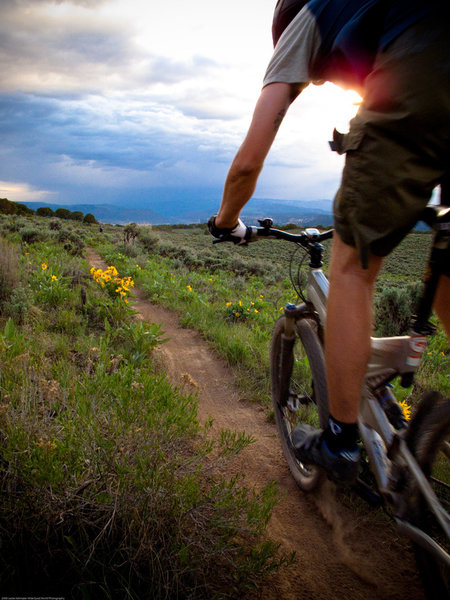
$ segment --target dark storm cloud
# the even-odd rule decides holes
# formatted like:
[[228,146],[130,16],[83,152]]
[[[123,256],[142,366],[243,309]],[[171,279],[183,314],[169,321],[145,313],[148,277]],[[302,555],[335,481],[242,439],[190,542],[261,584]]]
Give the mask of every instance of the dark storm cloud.
[[[228,124],[239,115],[239,105],[230,105],[222,78],[227,67],[192,51],[168,57],[152,46],[151,52],[140,44],[139,32],[129,19],[122,20],[114,12],[94,10],[108,5],[108,0],[0,0],[0,181],[25,184],[67,198],[82,189],[92,191],[109,186],[118,194],[132,186],[144,188],[148,185],[203,185],[214,177],[221,183],[236,146],[235,133]],[[168,27],[167,18],[160,26]],[[171,50],[170,38],[166,52]]]
[[69,157],[75,162],[91,161],[105,167],[118,166],[139,169],[148,168],[161,158],[161,150],[164,153],[160,137],[157,142],[151,129],[139,132],[132,118],[124,114],[117,113],[107,116],[101,112],[103,107],[81,103],[42,97],[31,97],[27,95],[12,95],[0,97],[0,130],[4,145],[31,157],[38,155],[44,160],[54,161],[61,156]]

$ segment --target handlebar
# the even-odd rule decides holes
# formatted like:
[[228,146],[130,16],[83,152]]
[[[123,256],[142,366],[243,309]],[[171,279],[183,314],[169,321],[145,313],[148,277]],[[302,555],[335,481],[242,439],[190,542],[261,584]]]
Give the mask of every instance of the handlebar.
[[[323,241],[332,238],[334,230],[332,229],[321,233],[315,228],[306,228],[301,234],[294,234],[281,230],[272,227],[274,221],[270,218],[266,218],[258,221],[261,227],[249,226],[250,235],[246,242],[254,242],[263,239],[281,239],[298,244],[306,248],[310,248],[314,245],[319,244]],[[222,240],[214,240],[213,243],[221,243],[229,240],[224,239]]]

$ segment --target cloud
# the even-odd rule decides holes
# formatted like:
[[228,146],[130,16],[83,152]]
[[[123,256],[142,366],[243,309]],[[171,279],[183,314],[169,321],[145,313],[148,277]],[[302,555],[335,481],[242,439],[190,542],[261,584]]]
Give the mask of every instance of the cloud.
[[233,145],[228,138],[221,140],[218,135],[205,130],[201,122],[194,118],[188,118],[175,108],[141,101],[134,102],[93,97],[82,99],[65,99],[18,94],[0,97],[0,130],[3,142],[0,152],[0,178],[9,181],[22,181],[26,173],[27,181],[37,189],[54,189],[96,185],[102,188],[117,186],[123,191],[132,186],[164,185],[179,186],[188,181],[201,187],[212,184],[212,173],[222,181],[224,174],[224,154],[231,161]]
[[47,201],[51,202],[51,199],[55,197],[55,194],[47,190],[40,190],[34,189],[27,184],[19,184],[0,180],[0,197],[14,198],[14,201],[29,201],[27,202],[36,201]]
[[[261,82],[266,55],[270,50],[270,23],[274,0],[232,0],[216,9],[207,0],[159,4],[146,0],[0,0],[0,180],[13,183],[10,194],[58,198],[62,204],[77,200],[127,199],[129,193],[144,197],[147,190],[157,187],[192,189],[194,194],[211,189],[219,197],[229,164],[246,131]],[[263,196],[300,197],[331,183],[323,158],[332,126],[325,132],[325,111],[315,98],[304,97],[305,113],[287,118],[267,163],[257,191]],[[307,109],[316,115],[314,128]]]
[[[4,91],[16,91],[37,92],[49,94],[69,91],[81,93],[104,93],[111,90],[129,90],[144,89],[161,84],[169,85],[199,79],[208,75],[210,71],[221,67],[213,60],[203,56],[188,56],[182,60],[149,52],[138,43],[136,30],[128,21],[124,22],[116,18],[101,18],[90,11],[47,12],[42,8],[48,8],[48,2],[29,2],[33,7],[37,6],[38,10],[30,10],[24,19],[22,2],[9,3],[16,10],[5,10],[4,5],[0,10],[0,89]],[[80,7],[97,6],[100,2],[76,2]]]
[[65,3],[80,6],[86,8],[95,8],[110,1],[111,0],[2,0],[2,7],[5,9],[21,9],[33,6],[48,5],[60,5]]
[[55,91],[97,89],[109,81],[126,68],[132,57],[133,53],[129,43],[127,32],[121,30],[118,24],[101,25],[95,20],[90,21],[87,15],[76,18],[65,16],[55,16],[31,12],[25,19],[18,10],[0,20],[0,88],[5,91],[17,90],[50,93]]

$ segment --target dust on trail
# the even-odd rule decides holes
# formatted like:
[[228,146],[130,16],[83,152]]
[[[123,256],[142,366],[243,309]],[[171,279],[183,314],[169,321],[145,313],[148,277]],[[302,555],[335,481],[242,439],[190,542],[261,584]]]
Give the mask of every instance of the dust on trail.
[[[177,315],[149,302],[140,290],[136,290],[134,307],[139,319],[160,324],[168,341],[157,349],[166,372],[173,384],[198,395],[199,417],[203,423],[211,416],[213,421],[212,435],[225,428],[251,435],[256,441],[241,452],[227,467],[227,473],[244,475],[246,485],[259,490],[274,480],[280,490],[280,500],[274,511],[268,527],[269,536],[281,544],[286,553],[297,552],[293,566],[272,577],[260,594],[261,600],[425,600],[412,554],[406,541],[398,538],[386,519],[369,509],[350,509],[340,503],[334,486],[327,482],[318,493],[305,494],[295,485],[282,455],[274,423],[269,422],[264,409],[242,398],[228,367],[198,333],[179,327]],[[87,257],[92,266],[105,268],[106,264],[89,248]]]

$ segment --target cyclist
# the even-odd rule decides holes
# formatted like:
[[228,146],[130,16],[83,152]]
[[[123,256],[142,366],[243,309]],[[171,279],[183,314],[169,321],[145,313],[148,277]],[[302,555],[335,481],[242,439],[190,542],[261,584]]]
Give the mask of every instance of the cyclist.
[[[333,148],[346,156],[341,184],[334,201],[335,232],[329,271],[330,284],[325,335],[325,353],[330,406],[329,425],[323,432],[302,424],[294,430],[292,437],[297,456],[303,463],[320,465],[336,481],[350,481],[356,477],[359,469],[359,449],[357,445],[357,420],[362,383],[369,358],[374,284],[385,257],[414,226],[437,184],[441,184],[441,202],[449,204],[444,178],[448,176],[450,149],[450,57],[448,0],[293,0],[278,0],[273,29],[276,42],[280,27],[277,17],[296,2],[298,12],[279,38],[264,78],[264,83],[248,132],[229,169],[219,213],[208,222],[212,236],[245,245],[250,231],[239,218],[241,210],[253,194],[264,161],[289,106],[309,83],[329,81],[359,90],[363,101],[347,135],[334,133]],[[434,307],[446,330],[450,335],[450,267],[447,263],[440,279]]]

